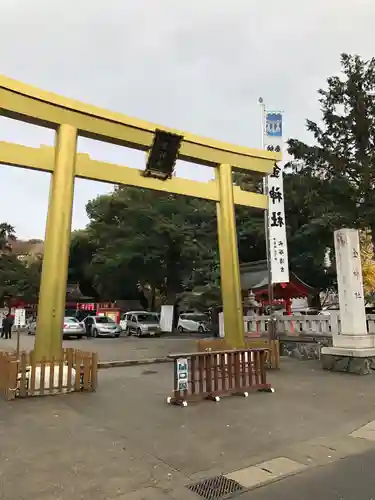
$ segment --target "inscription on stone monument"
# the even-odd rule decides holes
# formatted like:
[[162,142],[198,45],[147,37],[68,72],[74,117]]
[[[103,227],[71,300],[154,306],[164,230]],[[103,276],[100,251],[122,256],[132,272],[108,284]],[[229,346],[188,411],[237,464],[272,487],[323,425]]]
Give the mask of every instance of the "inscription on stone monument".
[[341,328],[341,335],[363,335],[367,333],[363,287],[362,272],[358,231],[353,229],[343,229],[335,232],[334,237],[336,260],[338,286],[340,310]]

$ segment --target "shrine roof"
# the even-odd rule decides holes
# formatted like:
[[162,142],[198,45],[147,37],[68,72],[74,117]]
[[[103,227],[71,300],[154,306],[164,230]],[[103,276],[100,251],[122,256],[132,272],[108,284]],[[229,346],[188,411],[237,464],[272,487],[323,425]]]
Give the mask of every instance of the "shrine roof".
[[[268,295],[268,286],[269,280],[266,260],[262,260],[249,263],[240,264],[240,272],[241,290],[251,290],[256,294]],[[289,283],[283,284],[274,284],[274,293],[275,299],[280,298],[298,298],[310,296],[315,294],[315,289],[303,281],[294,273],[291,270],[289,274],[290,279]]]

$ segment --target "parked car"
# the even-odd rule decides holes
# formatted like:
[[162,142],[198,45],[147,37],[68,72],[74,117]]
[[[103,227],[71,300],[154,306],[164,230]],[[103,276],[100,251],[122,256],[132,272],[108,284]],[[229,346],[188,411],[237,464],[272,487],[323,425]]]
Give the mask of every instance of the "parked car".
[[117,338],[119,337],[122,330],[120,326],[114,321],[110,318],[106,316],[87,316],[84,320],[85,330],[88,337],[92,337],[109,336]]
[[[85,325],[79,322],[76,318],[72,317],[64,317],[63,332],[63,338],[65,339],[74,337],[75,338],[81,338],[86,336],[86,332]],[[28,324],[28,335],[35,335],[36,329],[36,321],[32,321],[32,322]]]
[[70,337],[81,338],[85,336],[86,336],[86,331],[85,326],[84,324],[79,322],[76,318],[72,317],[65,317],[64,319],[63,332],[63,338],[72,338]]
[[293,310],[293,315],[303,315],[316,316],[320,314],[321,313],[320,309],[319,309],[315,307],[308,307],[301,309],[294,311]]
[[[320,311],[319,315],[329,316],[336,315],[334,316],[339,316],[340,312],[339,306],[337,303],[336,305],[332,305],[325,307]],[[366,315],[371,314],[375,314],[375,307],[373,306],[365,306],[365,311]]]
[[182,313],[179,317],[177,328],[180,333],[185,331],[190,332],[196,332],[203,333],[209,331],[210,327],[208,318],[205,314],[193,313]]
[[161,331],[160,326],[160,318],[159,314],[151,312],[143,311],[131,311],[126,314],[126,322],[125,331],[128,336],[134,334],[140,337],[148,335],[152,336],[156,336],[160,335]]
[[120,321],[120,326],[122,330],[128,334],[130,334],[129,333],[127,329],[128,322],[131,320],[132,315],[142,313],[147,313],[147,311],[143,310],[141,311],[128,311],[127,313],[123,314],[122,318]]
[[36,331],[36,321],[34,320],[27,324],[27,327],[28,335],[35,335]]
[[332,305],[324,307],[323,308],[319,313],[319,315],[326,316],[330,316],[334,315],[335,316],[339,316],[340,312],[339,307],[340,306],[336,304],[332,304]]

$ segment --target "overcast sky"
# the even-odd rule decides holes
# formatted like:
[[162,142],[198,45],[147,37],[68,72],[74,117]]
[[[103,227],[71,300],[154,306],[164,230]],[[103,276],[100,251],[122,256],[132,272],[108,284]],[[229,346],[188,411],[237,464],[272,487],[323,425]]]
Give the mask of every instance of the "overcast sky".
[[[315,90],[324,85],[326,77],[339,72],[339,56],[341,52],[357,53],[366,58],[372,57],[375,44],[375,0],[317,0],[306,2],[295,0],[107,0],[0,0],[0,73],[50,91],[147,120],[235,143],[260,147],[260,132],[258,99],[261,95],[270,109],[284,109],[286,116],[286,135],[308,139],[304,130],[306,116],[316,120],[319,116]],[[49,181],[49,175],[0,166],[0,220],[14,224],[19,238],[44,237]],[[53,143],[53,135],[50,131],[0,118],[0,139],[32,146]],[[79,140],[79,151],[89,153],[95,158],[141,168],[144,163],[144,154],[88,140]],[[111,189],[109,185],[80,180],[76,182],[73,222],[74,229],[84,227],[87,222],[85,206],[88,200]],[[177,175],[194,179],[207,179],[211,174],[210,170],[182,163]]]

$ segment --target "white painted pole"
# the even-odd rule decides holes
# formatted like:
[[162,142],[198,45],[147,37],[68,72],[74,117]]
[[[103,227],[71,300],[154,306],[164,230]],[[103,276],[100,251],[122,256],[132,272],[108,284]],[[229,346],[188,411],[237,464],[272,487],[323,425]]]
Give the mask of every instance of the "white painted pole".
[[[264,212],[265,235],[266,245],[267,273],[268,271],[268,295],[270,316],[269,329],[269,336],[272,341],[274,337],[273,326],[273,303],[274,295],[273,293],[272,278],[270,249],[269,232],[269,213],[267,208]],[[262,149],[265,149],[265,143],[264,139],[265,133],[265,124],[266,106],[262,97],[260,97],[258,101],[260,106],[260,113],[261,135],[261,145]],[[267,175],[263,179],[263,194],[268,195]]]

